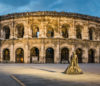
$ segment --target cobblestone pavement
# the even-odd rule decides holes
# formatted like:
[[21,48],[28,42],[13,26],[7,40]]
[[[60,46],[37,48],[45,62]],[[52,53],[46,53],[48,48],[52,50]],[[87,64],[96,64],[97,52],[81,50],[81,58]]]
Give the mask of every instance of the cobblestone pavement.
[[[80,66],[82,69],[84,73],[85,74],[79,75],[67,75],[63,73],[66,68],[67,68],[68,64],[0,64],[0,86],[19,86],[19,84],[23,83],[22,86],[77,86],[75,85],[80,86],[100,86],[100,64],[80,64]],[[11,78],[11,75],[13,75],[16,79],[20,81],[21,82],[16,81],[15,79]]]

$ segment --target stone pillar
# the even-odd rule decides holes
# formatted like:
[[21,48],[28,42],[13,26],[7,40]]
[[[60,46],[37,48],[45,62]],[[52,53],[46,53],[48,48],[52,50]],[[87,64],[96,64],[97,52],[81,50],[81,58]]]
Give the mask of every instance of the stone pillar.
[[39,30],[39,38],[46,38],[46,24],[42,22],[41,22]]
[[95,56],[95,60],[94,58],[95,63],[99,63],[99,55],[100,51],[99,53],[99,48],[96,48]]
[[54,37],[56,38],[60,38],[60,36],[59,32],[54,31]]
[[24,63],[28,63],[29,52],[27,51],[29,51],[28,46],[26,43],[24,50]]
[[83,63],[88,63],[88,49],[86,47],[83,51],[82,60]]
[[0,52],[1,59],[0,57],[0,62],[3,62],[3,51],[1,47],[1,54]]
[[10,39],[13,39],[14,37],[14,29],[16,28],[13,27],[13,23],[10,27]]
[[26,22],[25,24],[24,29],[24,38],[28,38],[29,32],[30,27],[29,26]]
[[13,43],[11,46],[10,53],[10,62],[15,62],[15,51]]
[[86,25],[84,25],[84,28],[82,30],[82,39],[84,40],[88,40],[89,36],[88,38],[88,26]]
[[60,52],[59,47],[59,43],[57,43],[54,53],[54,63],[60,63]]
[[74,23],[74,19],[71,25],[70,24],[69,33],[69,38],[72,39],[76,39],[76,31]]
[[28,37],[31,38],[32,38],[32,31],[31,27],[27,28],[29,29],[29,32]]
[[45,63],[45,53],[44,44],[42,44],[40,49],[39,58],[39,63]]

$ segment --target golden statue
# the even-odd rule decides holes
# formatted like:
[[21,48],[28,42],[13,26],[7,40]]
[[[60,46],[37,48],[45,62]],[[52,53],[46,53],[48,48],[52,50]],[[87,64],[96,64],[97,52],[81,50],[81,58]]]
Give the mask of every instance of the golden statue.
[[70,60],[70,64],[69,65],[65,71],[66,74],[83,74],[83,73],[78,64],[78,58],[75,52],[74,52],[70,59],[68,60]]

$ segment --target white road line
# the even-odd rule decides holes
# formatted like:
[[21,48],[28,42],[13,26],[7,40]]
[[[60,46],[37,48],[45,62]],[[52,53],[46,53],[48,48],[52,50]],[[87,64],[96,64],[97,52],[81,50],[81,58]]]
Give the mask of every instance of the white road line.
[[26,86],[26,85],[13,75],[11,75],[11,79],[12,78],[16,81],[22,86]]

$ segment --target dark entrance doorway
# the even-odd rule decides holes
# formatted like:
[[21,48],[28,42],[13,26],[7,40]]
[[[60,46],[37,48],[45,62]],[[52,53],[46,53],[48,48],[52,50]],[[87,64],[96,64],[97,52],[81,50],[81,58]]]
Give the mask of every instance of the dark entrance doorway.
[[53,48],[48,48],[46,51],[46,63],[54,63],[54,52]]
[[30,55],[30,63],[33,63],[34,60],[36,63],[39,62],[39,49],[35,47],[34,46],[31,50]]
[[88,62],[90,63],[94,63],[95,54],[93,49],[90,49],[88,52]]
[[16,63],[24,63],[24,52],[22,48],[18,48],[16,51]]
[[3,61],[6,62],[10,61],[10,53],[9,49],[4,49],[3,52]]
[[82,49],[78,48],[76,51],[76,53],[78,57],[78,62],[81,63],[82,63]]
[[68,64],[69,60],[68,62],[69,58],[69,49],[67,48],[63,48],[61,51],[61,63],[66,63],[67,62]]

